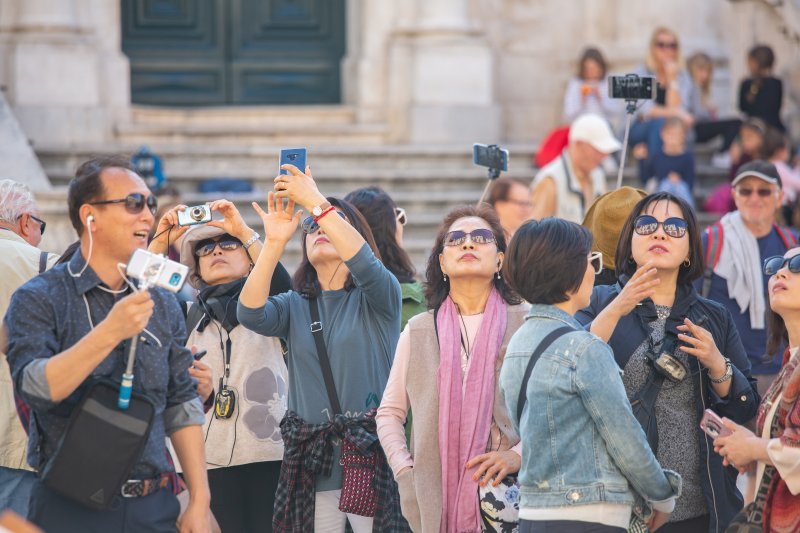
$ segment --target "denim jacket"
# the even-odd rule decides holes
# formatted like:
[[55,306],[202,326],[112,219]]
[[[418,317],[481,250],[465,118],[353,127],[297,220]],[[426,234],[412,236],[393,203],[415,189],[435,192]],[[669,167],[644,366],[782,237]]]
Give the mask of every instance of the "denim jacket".
[[[637,494],[650,502],[659,503],[678,496],[680,492],[680,475],[661,469],[650,449],[644,433],[634,417],[611,349],[595,335],[584,330],[576,320],[560,309],[547,305],[533,305],[525,322],[510,341],[500,376],[500,383],[511,418],[524,444],[519,480],[521,487],[520,508],[549,508],[604,503],[633,505]],[[517,402],[524,373],[532,352],[548,333],[566,325],[577,330],[559,337],[543,352],[532,373],[527,388],[527,400],[521,420],[517,420]]]

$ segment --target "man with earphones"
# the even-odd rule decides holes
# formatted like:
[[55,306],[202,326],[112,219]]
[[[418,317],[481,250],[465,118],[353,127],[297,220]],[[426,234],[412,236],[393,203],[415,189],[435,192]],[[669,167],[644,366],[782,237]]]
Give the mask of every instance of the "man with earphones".
[[[177,529],[182,533],[209,532],[209,495],[201,427],[204,422],[203,408],[188,372],[193,357],[185,346],[186,332],[181,311],[175,296],[161,289],[132,290],[124,276],[124,266],[136,249],[146,247],[157,203],[142,179],[130,169],[127,159],[106,156],[82,163],[68,188],[69,217],[80,237],[81,247],[67,262],[26,283],[13,296],[6,319],[8,331],[8,359],[17,393],[32,407],[28,463],[42,473],[59,451],[59,443],[67,431],[70,417],[94,378],[109,378],[117,383],[125,369],[129,339],[138,335],[134,391],[151,399],[155,414],[144,448],[120,491],[106,510],[98,510],[77,503],[38,480],[32,491],[28,519],[49,533],[80,531],[165,532]],[[190,495],[187,510],[179,517],[179,507],[170,485],[174,480],[174,468],[166,452],[165,439],[169,436],[183,468]]]

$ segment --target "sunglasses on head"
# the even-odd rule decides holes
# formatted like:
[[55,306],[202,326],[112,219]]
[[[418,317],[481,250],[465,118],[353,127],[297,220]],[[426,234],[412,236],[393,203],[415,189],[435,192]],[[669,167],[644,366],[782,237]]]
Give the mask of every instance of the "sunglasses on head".
[[763,273],[768,276],[771,276],[775,274],[781,269],[788,264],[789,271],[793,273],[800,273],[800,255],[796,255],[790,258],[785,258],[782,256],[774,256],[764,260],[763,269]]
[[399,224],[404,226],[408,222],[406,212],[403,208],[398,207],[395,207],[395,209],[396,219]]
[[211,254],[217,246],[224,251],[233,251],[243,246],[240,241],[228,238],[230,239],[222,239],[215,241],[204,241],[199,244],[195,250],[195,254],[199,257],[203,257]]
[[594,269],[595,275],[599,275],[603,269],[602,252],[597,251],[595,252],[591,252],[588,257],[589,262]]
[[755,188],[755,189],[747,187],[736,187],[736,193],[741,196],[746,197],[751,196],[754,192],[760,197],[764,198],[768,197],[774,193],[773,189],[765,188]]
[[639,235],[645,236],[655,233],[660,225],[668,236],[675,238],[681,238],[685,236],[688,226],[687,222],[683,219],[676,217],[672,217],[668,218],[662,222],[658,221],[654,216],[648,215],[641,215],[634,220],[634,231]]
[[157,209],[157,198],[153,195],[146,196],[141,193],[132,193],[121,199],[105,200],[89,202],[89,205],[120,204],[124,204],[125,210],[132,214],[139,214],[146,206],[154,217]]
[[459,246],[465,243],[468,237],[473,244],[485,244],[495,242],[495,237],[492,231],[489,229],[480,228],[468,233],[460,230],[452,231],[446,234],[444,241],[444,246]]
[[[309,215],[311,216],[306,217],[301,224],[301,229],[307,234],[312,234],[316,232],[319,228],[319,224],[314,220],[314,215]],[[347,217],[342,211],[336,210],[334,211],[343,219],[347,222]]]
[[656,43],[656,47],[663,49],[671,49],[676,50],[678,47],[678,43],[674,41],[657,41]]

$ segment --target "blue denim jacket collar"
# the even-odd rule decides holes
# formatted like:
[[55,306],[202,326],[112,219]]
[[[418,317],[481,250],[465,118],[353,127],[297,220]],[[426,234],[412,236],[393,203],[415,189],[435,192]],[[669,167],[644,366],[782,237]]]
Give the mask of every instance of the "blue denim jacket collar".
[[534,318],[546,318],[560,321],[561,322],[576,329],[583,329],[583,327],[575,318],[559,308],[552,305],[542,304],[532,304],[526,319],[527,320]]

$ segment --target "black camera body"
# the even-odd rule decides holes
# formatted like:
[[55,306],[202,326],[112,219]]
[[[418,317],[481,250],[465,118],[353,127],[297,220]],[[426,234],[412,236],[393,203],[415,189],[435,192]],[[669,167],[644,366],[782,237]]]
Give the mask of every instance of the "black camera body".
[[655,77],[649,76],[640,76],[636,74],[626,74],[628,75],[608,76],[608,93],[610,97],[614,99],[631,100],[654,100],[656,96],[657,83]]
[[217,392],[214,403],[214,416],[218,419],[228,419],[234,414],[236,403],[236,396],[234,390],[224,385],[219,392]]
[[473,145],[473,164],[489,168],[491,175],[493,179],[499,176],[500,172],[508,170],[508,162],[509,154],[508,150],[502,148],[497,145],[486,145],[477,143]]

